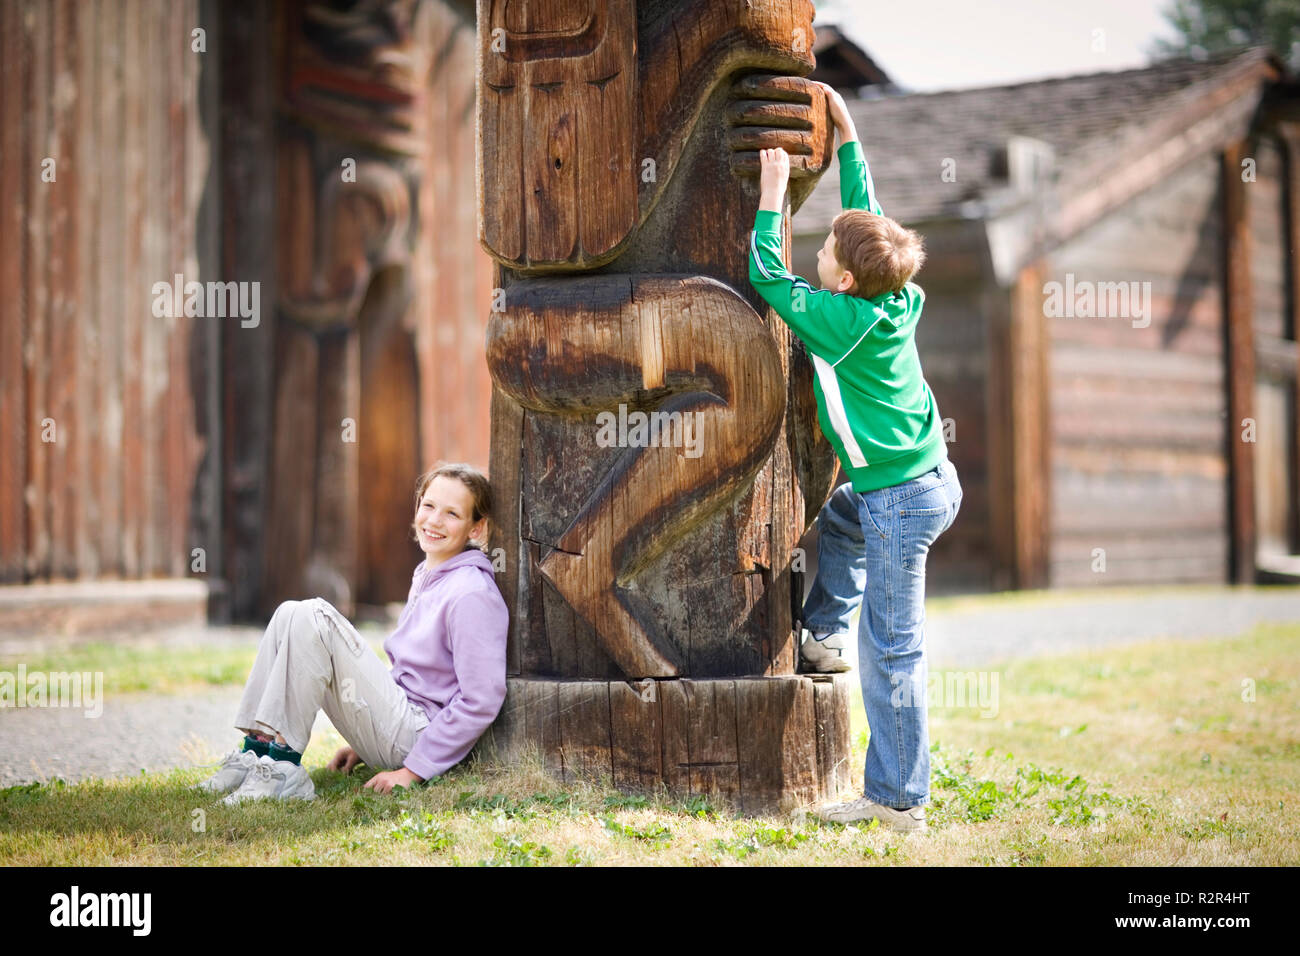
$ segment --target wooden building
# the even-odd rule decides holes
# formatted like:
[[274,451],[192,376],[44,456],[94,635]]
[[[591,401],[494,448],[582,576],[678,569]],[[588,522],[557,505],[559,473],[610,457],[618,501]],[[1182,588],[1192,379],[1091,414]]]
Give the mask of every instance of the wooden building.
[[[416,475],[439,458],[488,465],[490,386],[482,347],[492,288],[489,261],[476,242],[473,0],[381,0],[345,8],[317,1],[222,3],[206,0],[13,0],[0,5],[0,181],[0,409],[0,586],[0,605],[0,631],[17,621],[59,629],[78,594],[138,595],[137,608],[172,603],[188,614],[211,598],[215,616],[262,616],[280,600],[320,593],[346,607],[404,599],[419,551],[409,535]],[[32,612],[44,600],[53,616]]]
[[[933,581],[938,588],[990,588],[1294,579],[1298,532],[1296,285],[1299,265],[1300,102],[1279,61],[1260,48],[1196,60],[1174,60],[1143,69],[943,93],[890,96],[850,102],[884,212],[924,234],[930,259],[916,279],[928,296],[917,339],[925,371],[949,428],[949,449],[965,489],[962,515],[932,552]],[[839,208],[836,165],[795,218],[795,271],[815,275],[815,253]]]

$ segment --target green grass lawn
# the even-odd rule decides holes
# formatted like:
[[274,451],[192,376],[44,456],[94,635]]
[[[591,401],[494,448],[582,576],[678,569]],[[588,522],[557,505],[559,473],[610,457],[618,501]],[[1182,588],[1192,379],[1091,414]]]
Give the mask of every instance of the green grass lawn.
[[[210,772],[196,768],[115,781],[19,786],[0,791],[0,863],[15,865],[289,864],[611,865],[1000,864],[1293,865],[1300,861],[1300,694],[1300,625],[1264,626],[1235,640],[1156,643],[1008,664],[997,669],[996,708],[931,701],[932,793],[929,834],[904,836],[872,827],[829,826],[799,815],[743,819],[706,800],[618,794],[601,781],[563,788],[536,766],[462,768],[425,786],[382,798],[360,789],[369,772],[346,777],[322,769],[341,740],[333,732],[315,737],[305,759],[317,786],[316,802],[225,807],[186,789]],[[196,684],[241,682],[252,659],[250,650],[188,655],[85,648],[80,664],[61,655],[59,670],[100,661],[109,687],[165,686],[176,693]],[[857,771],[861,766],[867,729],[859,700],[854,711]]]

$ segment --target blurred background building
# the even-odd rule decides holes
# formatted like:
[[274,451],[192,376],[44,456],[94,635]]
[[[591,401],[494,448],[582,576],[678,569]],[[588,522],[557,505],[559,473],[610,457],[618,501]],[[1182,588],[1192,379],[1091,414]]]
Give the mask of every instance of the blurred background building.
[[[1296,280],[1300,259],[1300,95],[1281,62],[1261,47],[1165,61],[1151,67],[944,93],[900,94],[869,57],[837,32],[823,31],[817,56],[849,103],[885,214],[924,234],[929,257],[917,280],[928,296],[917,339],[924,369],[948,426],[949,451],[965,486],[962,516],[934,547],[929,566],[939,587],[964,589],[1300,579],[1298,518]],[[814,276],[817,252],[840,208],[836,164],[794,219],[794,271]],[[1054,307],[1050,283],[1059,283],[1063,308]]]

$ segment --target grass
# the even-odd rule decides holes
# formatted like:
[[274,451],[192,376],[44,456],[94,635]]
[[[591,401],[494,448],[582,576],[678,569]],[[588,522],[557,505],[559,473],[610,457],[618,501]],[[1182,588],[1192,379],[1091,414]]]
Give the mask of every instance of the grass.
[[[364,767],[350,777],[322,769],[340,740],[334,731],[316,735],[305,759],[318,788],[316,802],[225,807],[186,789],[210,771],[197,769],[72,785],[55,781],[0,790],[0,864],[13,865],[333,864],[545,866],[620,865],[1186,865],[1293,865],[1300,861],[1300,822],[1295,795],[1300,789],[1300,629],[1299,625],[1263,626],[1234,640],[1159,643],[1001,665],[995,716],[988,706],[931,706],[932,798],[929,834],[907,837],[872,826],[841,827],[798,814],[744,819],[708,799],[617,793],[601,780],[561,786],[533,762],[505,769],[473,764],[423,786],[379,798],[361,788]],[[233,654],[210,665],[166,652],[159,660],[123,653],[123,688],[147,674],[168,669],[177,688],[240,668]],[[854,710],[856,766],[860,772],[867,731],[859,699]],[[62,657],[59,670],[77,666]]]

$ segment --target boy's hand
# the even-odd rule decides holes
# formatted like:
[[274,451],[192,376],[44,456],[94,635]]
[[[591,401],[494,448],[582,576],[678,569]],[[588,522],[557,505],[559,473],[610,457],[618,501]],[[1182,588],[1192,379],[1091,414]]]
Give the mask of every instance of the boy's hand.
[[824,82],[814,81],[821,87],[827,99],[831,117],[841,138],[841,144],[857,140],[857,136],[855,126],[848,112],[846,103],[841,95],[832,87]]
[[759,151],[761,171],[760,180],[760,199],[759,210],[782,212],[783,201],[788,182],[790,170],[790,157],[783,148],[778,147],[774,149],[763,149]]

